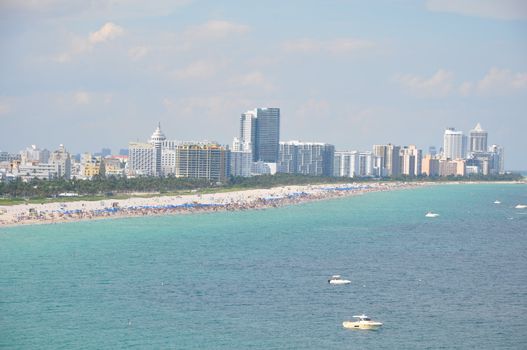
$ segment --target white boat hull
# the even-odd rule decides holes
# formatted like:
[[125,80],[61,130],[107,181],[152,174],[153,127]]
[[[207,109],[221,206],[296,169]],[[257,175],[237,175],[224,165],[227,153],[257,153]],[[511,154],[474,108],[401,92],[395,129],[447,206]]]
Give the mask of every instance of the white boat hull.
[[343,327],[349,329],[358,329],[371,330],[375,330],[379,328],[383,325],[381,322],[363,322],[359,321],[355,322],[351,321],[344,321],[343,323]]
[[346,280],[343,279],[339,280],[329,280],[329,284],[338,285],[350,284],[351,282],[350,280]]
[[517,209],[526,209],[527,207],[527,205],[519,204],[514,207]]

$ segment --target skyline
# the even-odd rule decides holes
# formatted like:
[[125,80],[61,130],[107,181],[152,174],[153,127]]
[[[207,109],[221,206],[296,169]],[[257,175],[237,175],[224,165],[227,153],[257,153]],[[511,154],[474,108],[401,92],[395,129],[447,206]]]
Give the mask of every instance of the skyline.
[[[91,2],[53,0],[40,3],[17,4],[14,0],[0,3],[0,45],[2,49],[0,93],[1,150],[15,152],[35,143],[42,148],[55,149],[60,142],[76,154],[108,147],[115,151],[127,147],[129,140],[145,140],[158,121],[172,137],[180,140],[207,139],[229,144],[237,132],[240,114],[256,106],[275,106],[281,109],[281,140],[319,141],[334,144],[340,149],[370,150],[373,144],[390,143],[403,145],[414,144],[426,151],[429,146],[441,147],[444,128],[453,127],[467,134],[479,122],[489,133],[489,143],[504,146],[507,169],[518,170],[527,167],[524,154],[527,144],[522,134],[527,128],[525,113],[527,105],[527,44],[522,40],[527,32],[527,5],[519,1],[430,1],[380,2],[375,6],[353,1],[332,1],[329,6],[315,2],[299,2],[241,5],[236,2],[218,3],[196,1],[159,2],[146,6],[137,1],[121,2],[95,1]],[[32,127],[20,129],[20,122]]]

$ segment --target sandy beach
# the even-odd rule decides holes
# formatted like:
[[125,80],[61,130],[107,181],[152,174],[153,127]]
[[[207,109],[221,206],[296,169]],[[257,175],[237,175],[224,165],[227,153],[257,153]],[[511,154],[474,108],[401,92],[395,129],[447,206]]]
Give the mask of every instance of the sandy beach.
[[311,201],[358,195],[374,192],[420,187],[430,184],[422,183],[408,183],[398,182],[382,183],[358,183],[276,187],[268,189],[254,189],[239,191],[209,194],[195,194],[179,196],[161,196],[149,198],[109,199],[101,201],[79,201],[63,203],[23,204],[8,206],[0,206],[0,227],[31,224],[46,224],[110,218],[152,215],[168,215],[201,212],[260,209],[300,203]]

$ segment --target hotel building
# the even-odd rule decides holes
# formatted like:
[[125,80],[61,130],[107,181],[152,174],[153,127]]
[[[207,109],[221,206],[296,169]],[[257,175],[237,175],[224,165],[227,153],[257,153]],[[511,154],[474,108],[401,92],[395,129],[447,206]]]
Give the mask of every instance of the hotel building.
[[279,143],[279,157],[277,167],[277,172],[296,174],[300,174],[316,176],[333,176],[333,166],[335,150],[335,146],[326,143],[291,141]]

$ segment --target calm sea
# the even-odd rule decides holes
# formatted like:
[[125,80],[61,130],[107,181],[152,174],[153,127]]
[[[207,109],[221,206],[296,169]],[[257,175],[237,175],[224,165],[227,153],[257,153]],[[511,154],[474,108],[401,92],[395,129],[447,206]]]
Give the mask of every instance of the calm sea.
[[[13,349],[419,349],[527,349],[527,209],[514,209],[517,203],[527,204],[527,185],[484,184],[480,185],[443,185],[417,189],[387,192],[268,210],[125,219],[0,229],[0,348]],[[342,329],[341,322],[363,312],[385,324],[379,331],[359,331]],[[340,274],[353,281],[348,286],[329,286],[326,279],[333,274]],[[424,218],[428,210],[440,213],[438,218]],[[492,204],[497,198],[502,204]]]

